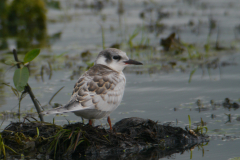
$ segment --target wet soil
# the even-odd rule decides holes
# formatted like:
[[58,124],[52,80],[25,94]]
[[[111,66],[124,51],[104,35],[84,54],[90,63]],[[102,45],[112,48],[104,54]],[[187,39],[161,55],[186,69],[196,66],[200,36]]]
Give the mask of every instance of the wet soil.
[[[32,122],[22,123],[24,122],[12,123],[7,127],[4,130],[1,134],[4,140],[5,145],[10,147],[17,152],[17,156],[22,153],[26,156],[33,156],[44,157],[60,159],[76,159],[80,158],[85,159],[104,159],[114,157],[122,157],[119,159],[126,157],[133,156],[138,159],[141,158],[149,158],[153,156],[157,158],[169,156],[174,153],[180,153],[193,148],[197,145],[201,145],[208,140],[206,135],[202,135],[191,130],[185,130],[179,127],[174,127],[167,125],[162,125],[149,119],[145,119],[133,117],[131,118],[122,119],[113,126],[113,131],[104,129],[102,126],[93,127],[87,124],[80,123],[70,124],[63,127],[48,123]],[[11,150],[8,154],[12,154]]]

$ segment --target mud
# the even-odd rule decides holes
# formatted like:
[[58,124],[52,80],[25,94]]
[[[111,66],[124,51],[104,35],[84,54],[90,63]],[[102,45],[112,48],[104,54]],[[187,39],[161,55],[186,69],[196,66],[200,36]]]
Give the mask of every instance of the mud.
[[70,124],[63,127],[48,123],[32,122],[11,123],[1,134],[5,144],[17,152],[17,156],[11,151],[7,150],[8,154],[16,158],[23,152],[26,157],[31,157],[35,156],[44,158],[67,159],[96,159],[94,158],[103,159],[113,159],[117,157],[121,159],[134,156],[135,159],[143,158],[147,159],[153,157],[157,159],[163,157],[169,156],[174,153],[177,153],[194,148],[194,146],[201,145],[206,142],[208,142],[207,135],[202,135],[191,130],[185,130],[179,127],[175,127],[162,125],[149,119],[144,119],[133,117],[124,119],[116,123],[113,127],[113,131],[107,130],[100,126],[93,127],[87,124],[80,123]]

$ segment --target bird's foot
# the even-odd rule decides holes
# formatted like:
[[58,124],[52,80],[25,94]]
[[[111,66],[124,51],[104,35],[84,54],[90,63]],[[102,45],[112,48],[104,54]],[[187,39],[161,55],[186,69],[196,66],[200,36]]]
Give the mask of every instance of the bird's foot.
[[92,126],[92,122],[93,124],[92,119],[91,121],[90,119],[88,124]]
[[111,123],[110,116],[108,116],[107,120],[109,124],[111,132],[113,130],[112,127]]

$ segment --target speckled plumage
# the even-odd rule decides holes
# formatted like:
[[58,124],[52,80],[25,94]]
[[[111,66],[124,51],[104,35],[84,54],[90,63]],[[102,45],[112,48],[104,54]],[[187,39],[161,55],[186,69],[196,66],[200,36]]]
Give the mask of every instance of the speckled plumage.
[[[80,77],[74,87],[71,98],[67,105],[60,107],[47,111],[42,114],[51,114],[58,113],[73,112],[77,115],[87,119],[98,119],[108,115],[109,114],[118,107],[122,99],[126,82],[124,74],[119,72],[115,71],[108,67],[100,64],[96,64],[91,68],[84,74]],[[87,115],[86,111],[82,112],[82,110],[96,110],[94,115],[88,114]],[[106,112],[106,114],[100,113],[102,112]]]
[[[92,67],[80,77],[75,85],[69,102],[64,106],[59,107],[48,111],[43,112],[40,114],[51,114],[71,112],[75,113],[78,116],[88,119],[99,119],[103,117],[107,116],[119,106],[121,102],[124,92],[126,81],[125,77],[122,71],[125,67],[130,64],[141,65],[142,63],[132,60],[127,57],[126,53],[120,50],[112,48],[110,48],[100,52],[95,62],[95,65]],[[108,116],[108,122],[110,119]],[[111,129],[111,123],[110,126]]]

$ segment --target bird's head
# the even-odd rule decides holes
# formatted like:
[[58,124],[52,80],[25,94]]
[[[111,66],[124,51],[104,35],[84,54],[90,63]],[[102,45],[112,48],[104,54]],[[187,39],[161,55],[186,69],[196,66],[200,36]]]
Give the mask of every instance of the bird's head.
[[120,72],[128,65],[142,65],[142,63],[128,58],[125,52],[122,51],[118,49],[113,48],[109,48],[100,52],[95,62],[95,64],[100,64],[105,65],[116,71]]

